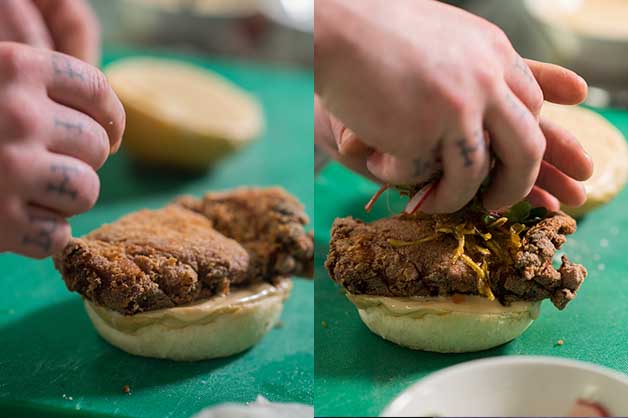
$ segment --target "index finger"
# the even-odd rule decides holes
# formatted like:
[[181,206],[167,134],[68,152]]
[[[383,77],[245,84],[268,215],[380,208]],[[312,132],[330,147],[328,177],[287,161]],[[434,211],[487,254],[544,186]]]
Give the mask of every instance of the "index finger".
[[545,139],[541,130],[534,117],[518,98],[507,88],[499,100],[490,108],[485,122],[491,135],[491,146],[497,158],[496,164],[491,174],[491,182],[483,197],[484,204],[489,209],[499,209],[516,203],[528,195],[532,188],[538,175],[545,148]]
[[103,73],[97,68],[80,60],[61,53],[51,52],[44,59],[44,75],[47,92],[50,98],[59,103],[75,109],[90,116],[95,120],[106,130],[109,137],[111,152],[116,152],[120,145],[125,126],[125,113],[122,105]]
[[587,95],[588,86],[584,79],[574,72],[558,65],[526,59],[525,61],[542,90],[545,100],[559,104],[575,105],[584,101]]

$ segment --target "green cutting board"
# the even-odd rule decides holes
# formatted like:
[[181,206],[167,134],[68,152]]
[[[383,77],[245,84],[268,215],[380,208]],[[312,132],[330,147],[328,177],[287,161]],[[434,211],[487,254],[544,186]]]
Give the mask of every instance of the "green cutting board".
[[[325,168],[315,180],[316,217],[315,224],[316,255],[315,288],[316,297],[315,324],[315,410],[317,416],[377,416],[391,400],[409,385],[435,371],[461,362],[487,357],[519,354],[559,356],[592,362],[628,373],[628,189],[612,202],[581,220],[577,231],[563,248],[570,258],[587,266],[589,274],[575,300],[561,313],[548,302],[543,303],[541,316],[521,337],[506,345],[484,352],[452,355],[413,351],[386,341],[371,333],[359,318],[356,310],[330,279],[323,265],[328,249],[330,227],[335,217],[351,215],[366,220],[374,220],[402,210],[403,202],[392,193],[382,197],[368,217],[362,209],[378,187],[334,163]],[[603,111],[604,115],[628,136],[628,111]],[[564,346],[556,345],[558,339],[564,339]]]
[[[131,356],[109,345],[98,337],[86,316],[79,295],[68,292],[50,260],[37,261],[2,253],[0,262],[0,417],[89,417],[104,416],[143,417],[188,417],[206,406],[227,401],[252,402],[259,393],[272,401],[313,403],[313,283],[296,278],[291,298],[287,301],[282,317],[283,326],[270,331],[258,345],[239,355],[224,359],[192,363],[180,363]],[[91,211],[71,220],[74,235],[81,235],[126,213],[146,207],[158,208],[180,193],[200,194],[206,191],[244,185],[281,185],[300,199],[311,215],[313,208],[313,78],[309,72],[265,67],[250,63],[177,56],[170,56],[214,70],[258,96],[265,112],[267,128],[262,138],[238,154],[226,159],[205,175],[195,176],[136,167],[122,152],[110,159],[100,172],[102,192],[97,206]],[[130,51],[117,51],[107,56],[106,62],[135,54]],[[122,386],[129,384],[133,394],[123,394]]]

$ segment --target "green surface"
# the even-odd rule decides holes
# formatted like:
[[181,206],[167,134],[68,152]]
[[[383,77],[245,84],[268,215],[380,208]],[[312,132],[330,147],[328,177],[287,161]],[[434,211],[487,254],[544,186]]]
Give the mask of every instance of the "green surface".
[[[312,327],[313,287],[311,282],[295,279],[295,287],[282,315],[283,327],[271,331],[257,346],[242,354],[226,359],[193,363],[182,363],[133,357],[110,346],[98,337],[86,316],[78,295],[68,292],[50,260],[36,261],[4,253],[0,257],[1,278],[0,307],[0,417],[62,417],[71,416],[186,417],[209,405],[225,401],[248,402],[260,394],[271,400],[313,403],[313,331]],[[241,185],[281,185],[301,199],[311,215],[313,206],[313,133],[312,112],[313,78],[309,73],[255,66],[247,63],[197,59],[180,57],[217,71],[253,93],[262,101],[268,127],[262,138],[244,151],[225,160],[205,175],[193,177],[171,172],[138,168],[122,153],[113,157],[101,170],[102,190],[98,204],[91,212],[71,219],[74,235],[81,235],[128,212],[147,207],[159,207],[181,192],[199,194],[206,191]],[[119,52],[108,56],[107,62],[131,53]],[[132,388],[131,396],[121,393],[125,383]]]
[[[386,196],[382,197],[371,214],[366,216],[362,208],[378,187],[336,164],[330,164],[317,178],[315,184],[316,214],[316,255],[315,290],[316,294],[315,329],[315,408],[317,416],[377,416],[391,400],[409,385],[432,372],[464,361],[493,356],[521,354],[559,356],[592,362],[628,373],[628,252],[628,190],[624,190],[613,202],[581,220],[577,232],[563,249],[571,259],[588,267],[589,275],[577,297],[564,311],[558,311],[547,301],[543,303],[541,316],[523,335],[511,343],[485,352],[453,355],[411,351],[384,340],[369,331],[359,318],[356,310],[328,277],[323,265],[327,253],[330,227],[335,217],[351,215],[360,219],[372,220],[389,215],[403,208],[402,201],[388,192],[389,210]],[[604,115],[628,136],[628,112],[604,111]],[[558,339],[564,339],[563,347],[555,344]]]

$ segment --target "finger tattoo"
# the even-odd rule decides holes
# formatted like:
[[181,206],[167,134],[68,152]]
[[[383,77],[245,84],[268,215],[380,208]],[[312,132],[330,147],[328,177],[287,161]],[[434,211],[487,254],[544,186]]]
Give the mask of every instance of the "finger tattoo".
[[414,161],[414,170],[413,177],[422,177],[430,171],[432,167],[432,163],[429,159],[419,158],[415,160]]
[[83,132],[83,125],[80,123],[73,123],[65,121],[55,117],[54,120],[54,126],[57,127],[64,128],[67,133],[73,137],[80,136]]
[[482,148],[486,149],[488,145],[484,140],[483,129],[479,129],[473,132],[472,138],[473,142],[472,144],[468,144],[466,138],[459,139],[456,143],[460,154],[463,160],[465,167],[471,167],[474,163],[472,156],[477,150]]
[[528,80],[528,81],[532,83],[536,81],[530,70],[528,66],[522,58],[522,57],[517,55],[514,65],[517,70],[525,76]]
[[79,173],[79,169],[75,167],[62,164],[52,164],[50,167],[50,171],[53,173],[61,173],[62,177],[60,181],[56,183],[50,182],[47,183],[47,191],[50,192],[56,193],[60,195],[67,195],[70,199],[74,200],[77,196],[77,190],[70,187],[71,177],[75,174]]
[[476,144],[472,145],[468,145],[466,139],[462,138],[457,141],[456,143],[458,147],[460,154],[464,161],[464,166],[469,167],[473,165],[473,160],[471,156],[478,148]]
[[440,148],[440,141],[431,151],[430,156],[427,158],[418,157],[420,158],[413,160],[414,166],[414,170],[413,177],[423,177],[429,174],[436,169],[438,161],[438,155]]
[[52,235],[55,231],[57,227],[56,219],[51,217],[31,215],[29,217],[29,222],[33,225],[37,227],[36,231],[32,234],[28,234],[23,237],[22,242],[23,245],[32,245],[40,248],[45,252],[49,252],[52,245]]
[[511,92],[507,92],[505,96],[506,100],[507,101],[510,108],[517,113],[518,118],[522,118],[525,116],[526,110],[521,103],[517,101]]
[[67,77],[71,79],[78,79],[83,80],[85,79],[84,75],[82,71],[77,71],[68,58],[58,54],[52,54],[52,63],[53,69],[55,74],[59,76],[63,76]]

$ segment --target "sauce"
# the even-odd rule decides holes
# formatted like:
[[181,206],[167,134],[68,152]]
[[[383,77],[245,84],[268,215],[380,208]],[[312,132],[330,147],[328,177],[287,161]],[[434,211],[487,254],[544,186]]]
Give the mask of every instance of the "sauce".
[[222,315],[236,313],[248,305],[270,298],[276,298],[287,299],[293,284],[289,279],[282,279],[276,286],[266,283],[259,283],[239,289],[234,289],[229,295],[219,295],[187,305],[145,312],[134,315],[126,316],[97,305],[90,303],[91,309],[107,323],[118,330],[128,333],[132,333],[142,328],[158,322],[162,326],[173,329],[186,327],[192,324],[205,324],[211,322],[217,317]]
[[[532,318],[538,318],[540,302],[515,302],[508,306],[503,306],[496,300],[489,301],[486,297],[470,295],[462,295],[431,297],[389,297],[347,294],[347,296],[358,309],[365,309],[370,307],[381,306],[395,316],[408,316],[419,317],[428,314],[446,314],[452,311],[468,313],[489,314],[494,314],[520,312],[529,312]],[[460,297],[464,297],[464,301],[460,304]]]

